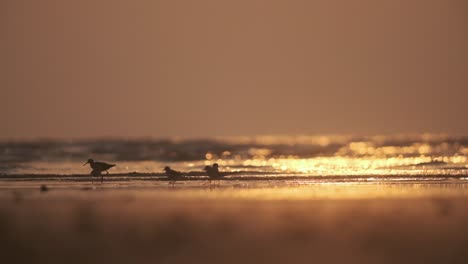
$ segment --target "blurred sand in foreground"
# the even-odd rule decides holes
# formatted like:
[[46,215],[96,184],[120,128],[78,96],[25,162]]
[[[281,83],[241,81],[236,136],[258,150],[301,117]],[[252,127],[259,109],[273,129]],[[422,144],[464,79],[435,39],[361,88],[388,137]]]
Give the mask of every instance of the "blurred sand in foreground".
[[149,188],[144,189],[127,186],[120,188],[115,184],[109,185],[84,186],[80,189],[59,185],[41,193],[38,188],[6,188],[0,190],[0,255],[3,263],[263,263],[465,263],[468,258],[468,198],[466,184],[428,184],[423,186],[414,184],[326,185],[268,188],[203,187]]

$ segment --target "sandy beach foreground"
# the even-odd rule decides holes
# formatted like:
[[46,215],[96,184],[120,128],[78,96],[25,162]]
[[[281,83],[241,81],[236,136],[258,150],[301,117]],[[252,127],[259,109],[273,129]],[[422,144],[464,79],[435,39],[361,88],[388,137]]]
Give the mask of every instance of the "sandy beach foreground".
[[50,191],[40,192],[38,183],[4,182],[0,190],[0,239],[1,259],[9,263],[270,263],[466,263],[468,240],[468,184],[463,181],[449,182],[383,184],[375,183],[365,184],[355,183],[311,184],[297,182],[289,186],[272,183],[265,185],[239,182],[235,184],[210,187],[197,183],[181,183],[172,188],[162,185],[147,187],[147,183],[129,182],[115,182],[102,185],[78,184],[49,182]]

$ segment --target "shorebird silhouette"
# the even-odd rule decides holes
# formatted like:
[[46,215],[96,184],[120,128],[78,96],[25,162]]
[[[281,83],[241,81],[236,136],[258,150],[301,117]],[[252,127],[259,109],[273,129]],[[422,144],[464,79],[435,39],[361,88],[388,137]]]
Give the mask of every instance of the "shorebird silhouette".
[[41,184],[40,191],[42,192],[46,192],[50,189],[44,184],[42,186]]
[[177,180],[182,178],[183,174],[181,172],[177,171],[176,171],[172,169],[168,166],[167,166],[163,169],[166,173],[166,174],[170,181],[170,182],[168,183],[173,185],[176,181]]
[[109,164],[104,162],[97,162],[92,159],[88,159],[88,161],[84,164],[82,165],[85,166],[86,164],[90,164],[90,167],[94,170],[89,174],[93,176],[101,176],[101,183],[103,183],[103,177],[102,172],[106,172],[106,174],[109,174],[108,170],[113,167],[117,165],[113,164]]
[[210,185],[212,180],[218,180],[222,178],[222,176],[219,171],[219,165],[216,163],[215,163],[211,166],[205,166],[204,170],[206,171],[210,179],[210,181],[209,179]]

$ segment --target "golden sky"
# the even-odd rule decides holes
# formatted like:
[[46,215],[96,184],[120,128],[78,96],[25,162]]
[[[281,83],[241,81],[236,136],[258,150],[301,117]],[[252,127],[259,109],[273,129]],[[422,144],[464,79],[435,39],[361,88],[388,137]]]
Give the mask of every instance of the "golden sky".
[[139,0],[131,1],[109,0],[0,0],[0,139],[47,137],[73,138],[113,136],[120,137],[160,137],[175,136],[206,137],[220,135],[293,134],[380,134],[414,132],[441,132],[468,135],[467,107],[468,89],[468,1],[460,0],[234,0]]

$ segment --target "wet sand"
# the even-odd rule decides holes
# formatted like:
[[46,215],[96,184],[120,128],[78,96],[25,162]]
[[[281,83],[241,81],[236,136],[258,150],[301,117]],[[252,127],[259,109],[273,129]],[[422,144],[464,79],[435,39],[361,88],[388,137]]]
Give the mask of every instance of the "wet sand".
[[[468,256],[468,181],[447,179],[442,181],[394,183],[370,182],[315,182],[303,180],[279,181],[221,181],[215,186],[206,185],[206,181],[190,181],[178,183],[172,187],[164,181],[116,181],[93,185],[88,182],[50,181],[0,181],[0,239],[1,259],[9,263],[239,263],[465,263]],[[46,184],[50,191],[40,192],[40,184]]]

